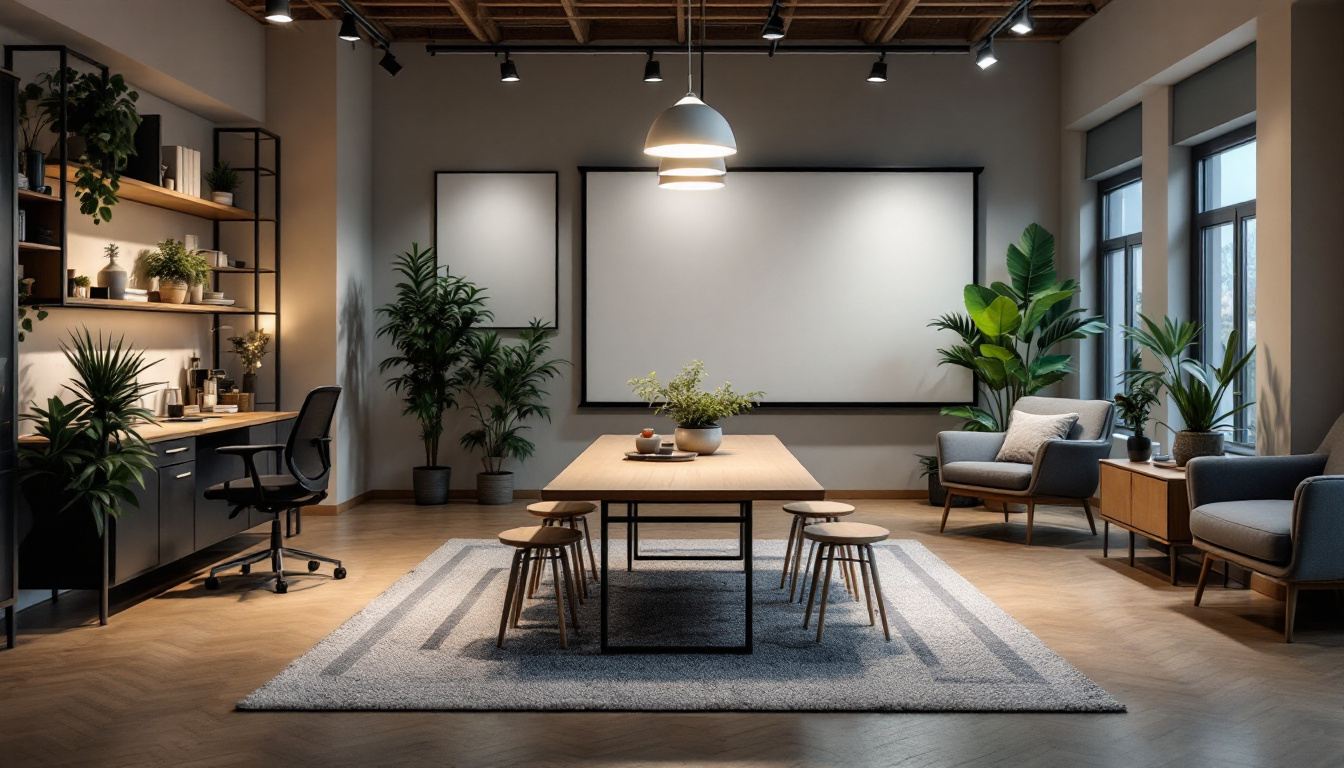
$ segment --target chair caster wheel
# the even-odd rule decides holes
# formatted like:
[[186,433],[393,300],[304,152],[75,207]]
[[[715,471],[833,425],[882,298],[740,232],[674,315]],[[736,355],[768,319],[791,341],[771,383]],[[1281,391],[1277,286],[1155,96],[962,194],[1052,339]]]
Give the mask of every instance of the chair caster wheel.
[[208,590],[216,590],[220,589],[220,583],[217,577],[211,576],[205,580],[204,586]]
[[283,594],[287,593],[288,589],[288,583],[284,580],[277,580],[275,590],[277,594]]
[[337,580],[345,579],[347,575],[347,570],[343,567],[337,567],[333,573],[333,578]]
[[242,575],[246,575],[250,574],[251,570],[251,566],[246,564],[241,566],[240,571]]
[[307,564],[308,570],[311,572],[317,571],[320,566],[319,562],[315,560],[310,560]]

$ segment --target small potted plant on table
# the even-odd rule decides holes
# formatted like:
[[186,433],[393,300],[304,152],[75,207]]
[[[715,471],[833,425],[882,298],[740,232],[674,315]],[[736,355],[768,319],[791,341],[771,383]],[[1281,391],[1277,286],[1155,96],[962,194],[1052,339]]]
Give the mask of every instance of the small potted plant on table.
[[233,336],[228,339],[232,346],[232,351],[238,358],[244,369],[241,388],[241,392],[250,397],[244,398],[247,407],[239,407],[241,411],[252,411],[252,396],[256,391],[256,372],[261,366],[272,336],[264,330],[254,329],[241,336]]
[[240,176],[230,165],[227,161],[216,162],[212,169],[205,174],[204,180],[211,189],[211,200],[216,203],[229,206],[234,206],[234,193],[241,184]]
[[1128,391],[1114,395],[1117,413],[1122,422],[1133,434],[1126,441],[1128,456],[1131,462],[1148,462],[1152,456],[1152,441],[1144,432],[1151,408],[1158,403],[1159,399],[1156,393],[1160,385],[1152,379],[1141,380],[1131,373],[1141,368],[1141,357],[1137,352],[1132,357],[1130,370],[1123,375]]
[[151,278],[158,278],[161,303],[184,304],[193,286],[202,287],[209,278],[210,268],[207,261],[198,252],[187,249],[183,243],[170,238],[157,243],[157,249],[145,255],[145,275]]
[[765,393],[761,390],[741,394],[733,391],[731,383],[726,382],[713,392],[705,392],[699,385],[706,375],[703,362],[696,360],[684,366],[681,372],[664,386],[658,380],[655,371],[645,378],[630,379],[628,383],[638,397],[653,406],[656,414],[666,413],[677,425],[674,435],[676,446],[679,450],[708,455],[717,451],[722,442],[722,429],[719,421],[735,415],[748,412]]

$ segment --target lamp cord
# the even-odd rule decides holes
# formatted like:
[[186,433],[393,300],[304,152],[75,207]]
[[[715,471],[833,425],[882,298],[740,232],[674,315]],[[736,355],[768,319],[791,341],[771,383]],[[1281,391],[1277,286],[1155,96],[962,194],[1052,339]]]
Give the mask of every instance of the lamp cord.
[[687,53],[688,57],[688,95],[694,94],[693,79],[693,61],[692,46],[693,42],[692,29],[692,0],[687,0],[686,36],[688,49]]
[[700,48],[700,97],[703,102],[705,90],[704,79],[705,54],[706,20],[706,0],[701,0],[701,25]]

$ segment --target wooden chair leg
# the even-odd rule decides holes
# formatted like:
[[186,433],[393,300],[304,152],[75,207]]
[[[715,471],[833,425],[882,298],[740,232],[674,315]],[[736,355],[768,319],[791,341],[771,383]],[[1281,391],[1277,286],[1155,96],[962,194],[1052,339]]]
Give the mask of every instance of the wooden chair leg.
[[1085,511],[1086,517],[1090,527],[1092,535],[1097,536],[1097,530],[1089,500],[1083,498],[1082,505]]
[[532,568],[533,554],[532,550],[526,548],[523,552],[513,608],[511,627],[518,628],[521,618],[521,614],[526,598],[528,579]]
[[1209,554],[1205,553],[1203,558],[1194,596],[1193,604],[1197,607],[1200,605],[1206,585],[1207,579],[1209,573],[1214,559]]
[[1002,506],[1004,521],[1005,524],[1009,523],[1010,519],[1010,514],[1008,505],[1005,501]]
[[579,519],[581,519],[588,551],[588,557],[593,579],[596,582],[599,578],[597,560],[595,556],[586,516]]
[[1030,500],[1028,500],[1026,504],[1027,508],[1027,530],[1026,543],[1029,547],[1032,543],[1035,502]]
[[787,542],[786,547],[781,574],[780,589],[784,587],[789,575],[789,567],[795,545],[795,541],[799,535],[799,530],[802,517],[794,514]]
[[817,548],[816,542],[812,542],[809,546],[807,561],[802,573],[803,579],[803,583],[799,591],[799,601],[801,604],[803,594],[808,588],[806,581],[808,573],[812,573],[814,554]]
[[855,561],[857,558],[854,547],[846,547],[846,556],[850,559],[846,561],[850,575],[850,579],[854,589],[854,601],[858,603],[861,599],[860,593],[861,583],[859,575],[860,568]]
[[1299,589],[1298,585],[1290,582],[1286,585],[1285,606],[1285,626],[1284,630],[1285,642],[1290,643],[1294,642],[1294,629]]
[[[804,541],[802,535],[802,533],[806,526],[806,522],[800,519],[799,528],[799,533],[794,552],[794,560],[791,571],[789,603],[793,602],[795,590],[798,584],[800,569],[802,566],[802,553]],[[804,579],[807,571],[803,569]],[[810,557],[807,565],[810,565]],[[804,589],[807,587],[804,582]]]
[[880,580],[879,572],[876,566],[875,559],[875,554],[871,544],[865,546],[868,555],[868,559],[879,609],[882,620],[885,638],[890,643],[890,634],[887,616],[885,609],[885,599]]
[[949,489],[945,494],[945,499],[942,517],[939,532],[944,533],[951,507],[953,496]]
[[1103,520],[1103,559],[1108,558],[1109,544],[1109,520]]
[[[816,558],[811,585],[809,592],[808,600],[803,628],[807,629],[810,622],[810,618],[820,579],[823,558],[826,545],[813,542],[813,549],[816,550]],[[809,564],[813,555],[809,553]]]
[[836,545],[832,544],[826,547],[826,575],[823,583],[818,618],[818,626],[816,640],[817,644],[821,642],[824,625],[824,619],[829,597],[829,589],[832,578],[836,549]]
[[557,551],[563,555],[563,548],[557,548],[553,550],[545,550],[544,557],[550,561],[553,581],[555,587],[557,612],[561,649],[567,649],[567,636],[564,612],[564,602],[561,591],[562,577],[559,572],[559,559],[556,555]]
[[[575,601],[576,592],[571,574],[571,568],[573,564],[569,559],[563,547],[559,550],[561,569],[565,585],[564,592],[569,604],[571,625],[577,633],[579,626]],[[559,599],[559,590],[557,590],[557,599]]]
[[858,567],[862,574],[864,585],[866,606],[870,621],[870,626],[875,626],[876,623],[873,602],[873,590],[870,578],[871,566],[871,562],[864,556],[868,548],[863,545],[856,547],[859,562]]
[[523,550],[516,550],[512,560],[501,617],[497,643],[497,647],[501,648],[504,646],[505,634],[508,627],[513,605]]

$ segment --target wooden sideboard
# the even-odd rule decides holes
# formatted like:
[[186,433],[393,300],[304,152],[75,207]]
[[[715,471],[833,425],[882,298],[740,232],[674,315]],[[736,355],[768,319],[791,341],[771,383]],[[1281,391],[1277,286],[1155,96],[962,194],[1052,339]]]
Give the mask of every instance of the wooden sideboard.
[[1185,470],[1159,467],[1150,463],[1108,459],[1101,461],[1100,478],[1101,507],[1100,511],[1106,530],[1103,557],[1109,554],[1109,525],[1114,524],[1129,532],[1128,552],[1130,566],[1134,565],[1135,536],[1140,536],[1165,546],[1168,550],[1171,584],[1177,584],[1177,548],[1192,545],[1189,523],[1189,507]]

